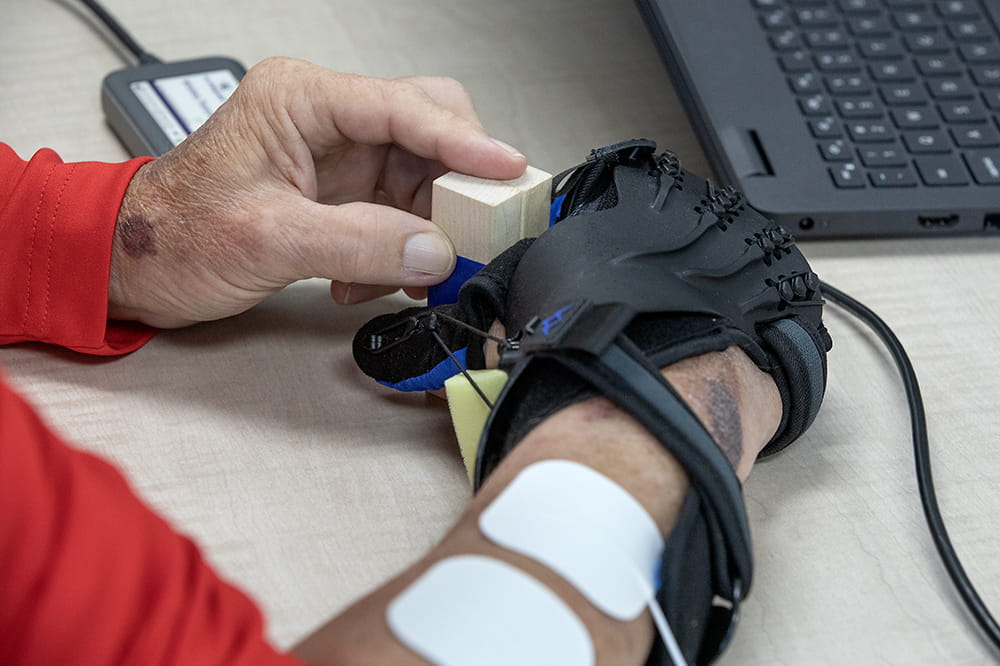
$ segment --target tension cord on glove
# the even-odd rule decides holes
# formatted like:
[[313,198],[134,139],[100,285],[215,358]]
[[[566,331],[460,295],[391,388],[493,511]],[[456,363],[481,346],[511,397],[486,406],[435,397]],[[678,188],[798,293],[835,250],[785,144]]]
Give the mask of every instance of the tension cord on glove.
[[[370,335],[367,342],[367,350],[373,354],[381,354],[404,342],[418,333],[426,332],[430,334],[436,343],[441,348],[457,369],[466,379],[488,408],[493,409],[493,403],[469,373],[464,363],[459,360],[439,333],[443,321],[467,330],[486,341],[496,342],[500,353],[517,350],[519,344],[516,339],[498,337],[442,312],[430,311],[418,315],[410,316],[404,321],[392,324]],[[392,332],[403,328],[403,333],[386,342]]]

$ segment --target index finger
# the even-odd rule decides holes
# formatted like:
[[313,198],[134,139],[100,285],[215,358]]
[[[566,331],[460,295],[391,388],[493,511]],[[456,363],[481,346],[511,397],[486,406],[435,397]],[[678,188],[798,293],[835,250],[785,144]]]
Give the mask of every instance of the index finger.
[[292,117],[307,143],[318,145],[339,138],[367,145],[396,144],[423,158],[441,163],[450,169],[478,177],[505,180],[519,177],[526,169],[527,159],[515,149],[491,137],[476,121],[462,115],[466,110],[459,108],[453,109],[439,102],[413,80],[387,80],[337,73],[317,67],[314,83],[310,88],[311,115],[317,122],[312,126],[301,119]]

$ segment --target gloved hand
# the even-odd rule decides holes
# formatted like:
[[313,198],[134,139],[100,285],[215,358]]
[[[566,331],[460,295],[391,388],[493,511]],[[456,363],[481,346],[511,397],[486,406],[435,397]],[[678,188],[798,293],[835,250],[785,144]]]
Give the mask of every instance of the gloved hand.
[[[532,249],[532,238],[513,245],[464,285],[456,304],[408,310],[375,318],[359,330],[354,342],[354,357],[361,370],[381,383],[404,391],[441,389],[444,380],[460,371],[456,361],[469,370],[484,367],[483,342],[493,320],[500,320],[511,340],[542,339],[563,305],[576,301],[595,305],[626,304],[633,315],[625,331],[657,367],[736,344],[777,381],[786,410],[781,429],[764,453],[773,453],[800,435],[815,416],[825,385],[825,354],[832,343],[822,323],[818,280],[785,230],[745,204],[741,196],[729,188],[721,189],[681,168],[672,153],[655,156],[655,143],[637,139],[595,150],[586,162],[556,176],[554,226],[542,236],[542,244]],[[526,351],[508,343],[500,364],[511,367]],[[540,326],[533,339],[525,327],[537,317]]]
[[[508,337],[501,345],[500,365],[510,375],[486,422],[476,455],[475,480],[477,487],[527,432],[551,413],[592,395],[602,395],[634,418],[665,446],[686,471],[692,486],[663,555],[658,601],[672,626],[685,628],[677,638],[688,661],[707,664],[721,651],[752,578],[750,542],[741,490],[728,458],[657,369],[688,358],[737,345],[774,380],[784,404],[781,424],[762,454],[775,452],[797,438],[815,418],[826,386],[826,353],[832,344],[823,324],[819,281],[786,231],[748,206],[736,191],[720,188],[682,169],[670,152],[656,156],[654,143],[637,139],[596,150],[586,162],[556,177],[554,200],[556,224],[536,240],[517,243],[464,285],[456,305],[412,309],[375,319],[360,330],[354,341],[355,358],[362,370],[383,383],[405,390],[436,388],[461,367],[482,368],[484,332],[495,318],[505,325]],[[659,644],[649,663],[668,663]]]

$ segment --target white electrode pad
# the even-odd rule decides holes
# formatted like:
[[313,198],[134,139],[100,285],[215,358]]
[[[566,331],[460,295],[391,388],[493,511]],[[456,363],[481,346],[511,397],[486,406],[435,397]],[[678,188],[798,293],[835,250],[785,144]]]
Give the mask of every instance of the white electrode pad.
[[654,583],[664,545],[656,524],[641,505],[626,491],[608,478],[582,464],[564,460],[549,460],[532,464],[524,469],[480,515],[479,528],[491,541],[546,565],[577,588],[588,600],[608,615],[619,620],[631,620],[639,615],[655,593]]
[[550,666],[554,664],[569,666],[591,666],[595,660],[593,644],[583,623],[562,600],[537,580],[513,566],[489,557],[476,555],[460,555],[438,561],[388,605],[387,621],[391,630],[400,641],[429,661],[440,666]]

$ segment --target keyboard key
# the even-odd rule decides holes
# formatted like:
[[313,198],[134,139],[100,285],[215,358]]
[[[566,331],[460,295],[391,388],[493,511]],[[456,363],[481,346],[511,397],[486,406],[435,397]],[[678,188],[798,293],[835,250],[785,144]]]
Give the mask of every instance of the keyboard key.
[[822,94],[816,94],[798,98],[798,102],[800,109],[804,115],[811,116],[826,116],[831,114],[833,109],[828,96]]
[[811,59],[807,51],[801,50],[797,50],[779,55],[779,62],[782,69],[787,73],[794,73],[812,70],[812,64]]
[[879,0],[838,0],[838,4],[842,11],[849,14],[858,14],[877,13],[881,11]]
[[937,78],[928,80],[927,86],[932,96],[937,99],[961,99],[973,97],[975,92],[971,86],[964,78],[958,77],[950,77],[946,78]]
[[952,128],[950,131],[956,145],[962,148],[979,148],[1000,146],[1000,135],[995,128],[987,124],[969,126],[958,128]]
[[892,14],[892,19],[895,25],[900,29],[905,31],[912,30],[921,30],[926,28],[935,24],[935,20],[930,12],[925,10],[917,10],[913,11],[897,11]]
[[825,79],[826,88],[834,95],[855,95],[870,92],[871,86],[866,77],[859,75],[838,75],[836,76],[826,76]]
[[916,73],[912,65],[907,60],[900,60],[896,61],[889,61],[879,62],[869,67],[873,79],[877,82],[898,82],[913,81],[916,77]]
[[982,63],[986,64],[995,63],[1000,63],[1000,44],[993,42],[987,43],[967,43],[959,45],[959,53],[964,60],[970,63]]
[[797,31],[789,29],[776,33],[770,34],[769,41],[773,49],[780,52],[797,50],[802,48],[803,43],[798,34]]
[[977,65],[970,68],[972,78],[979,86],[984,87],[1000,86],[1000,65]]
[[952,76],[960,74],[964,71],[964,67],[955,56],[948,55],[930,55],[917,57],[915,61],[917,69],[926,76]]
[[974,100],[970,101],[964,101],[952,102],[939,105],[939,109],[945,121],[951,123],[963,123],[982,122],[987,120],[987,110],[978,102]]
[[830,8],[821,6],[819,7],[808,7],[795,10],[794,15],[796,23],[803,27],[811,28],[835,27],[840,25],[840,16]]
[[768,30],[777,30],[786,29],[791,26],[791,21],[787,11],[783,9],[779,8],[766,11],[760,14],[760,21],[764,28]]
[[856,71],[861,68],[861,63],[855,55],[849,51],[831,51],[821,53],[816,56],[815,61],[819,70],[825,72],[833,72]]
[[852,122],[847,125],[848,133],[853,141],[860,143],[866,143],[890,141],[894,139],[895,133],[891,126],[883,122]]
[[978,4],[975,0],[939,0],[935,3],[938,12],[941,16],[951,19],[976,18],[980,16],[980,11]]
[[756,8],[761,9],[769,9],[782,6],[782,0],[753,0],[753,4]]
[[833,116],[829,116],[824,118],[809,121],[809,126],[812,133],[815,138],[829,138],[840,137],[843,133],[839,122]]
[[885,17],[877,15],[863,15],[853,17],[848,20],[848,27],[851,33],[856,36],[874,37],[879,36],[888,36],[893,33],[893,29],[889,22]]
[[982,93],[984,100],[988,108],[995,111],[1000,111],[1000,90],[994,89],[990,90],[984,90]]
[[878,145],[862,148],[858,151],[862,162],[865,166],[870,167],[904,166],[908,164],[909,158],[899,144],[893,144],[886,146]]
[[985,21],[981,20],[971,20],[952,23],[947,23],[947,30],[954,40],[961,42],[964,41],[989,41],[993,36],[993,30]]
[[892,84],[879,86],[879,92],[886,104],[893,105],[918,105],[927,103],[929,100],[929,96],[923,87],[917,84]]
[[1000,185],[1000,150],[993,150],[989,151],[970,151],[964,154],[964,158],[972,173],[973,177],[978,184],[983,185]]
[[862,171],[855,162],[848,162],[829,169],[830,173],[835,185],[840,188],[862,188],[866,186],[863,169]]
[[907,49],[913,53],[918,54],[948,53],[951,49],[952,41],[945,36],[937,29],[925,31],[908,33],[904,35],[904,42]]
[[858,98],[841,98],[836,100],[835,104],[839,114],[844,118],[848,119],[857,118],[879,118],[883,116],[883,107],[874,97],[860,97]]
[[876,169],[869,172],[869,177],[873,185],[877,187],[912,187],[917,185],[916,177],[912,169],[908,167],[894,167],[890,168]]
[[925,9],[928,4],[926,0],[885,0],[885,5],[892,9]]
[[848,38],[842,30],[836,29],[828,29],[826,30],[812,30],[804,32],[804,39],[806,44],[815,49],[846,49],[849,44]]
[[799,94],[817,93],[821,91],[820,81],[818,76],[812,72],[802,72],[788,78],[789,83],[793,91]]
[[904,129],[930,129],[937,128],[940,124],[937,115],[933,109],[929,107],[904,107],[891,110],[891,115],[897,127]]
[[945,156],[922,156],[915,159],[916,168],[923,182],[929,186],[950,186],[967,185],[969,181],[968,173],[959,158],[951,155]]
[[895,37],[875,37],[873,38],[862,38],[857,41],[857,45],[862,55],[868,58],[892,58],[902,56],[904,52],[901,42]]
[[902,133],[902,140],[907,149],[912,153],[917,154],[950,152],[951,150],[949,139],[943,131],[929,130],[924,130],[920,131],[910,131]]
[[852,160],[852,151],[849,144],[844,139],[833,139],[828,141],[820,143],[819,148],[824,160],[833,162],[844,161]]

